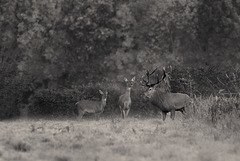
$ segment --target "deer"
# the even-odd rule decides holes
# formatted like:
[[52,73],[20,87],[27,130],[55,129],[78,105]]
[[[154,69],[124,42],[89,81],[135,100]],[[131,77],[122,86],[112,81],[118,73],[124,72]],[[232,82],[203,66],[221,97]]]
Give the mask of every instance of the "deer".
[[100,90],[99,89],[99,93],[101,94],[101,101],[84,100],[79,101],[75,104],[77,108],[79,116],[79,119],[83,119],[82,118],[85,113],[87,113],[95,114],[96,119],[99,119],[100,116],[103,112],[106,105],[108,92],[106,91],[105,93]]
[[152,84],[150,84],[149,79],[150,76],[155,72],[157,68],[152,72],[150,74],[149,71],[147,71],[146,76],[147,76],[147,80],[144,79],[144,77],[142,77],[143,81],[141,81],[145,83],[144,87],[145,86],[149,88],[148,89],[144,94],[147,98],[149,98],[151,104],[156,107],[160,109],[162,111],[163,121],[165,121],[168,112],[172,113],[171,114],[170,117],[173,121],[175,117],[175,111],[180,111],[184,116],[186,113],[186,108],[189,108],[191,102],[192,102],[190,97],[186,94],[180,93],[175,93],[167,92],[157,87],[166,77],[165,67],[164,69],[163,67],[163,75],[161,79],[160,80],[157,74],[157,82]]
[[126,89],[125,93],[119,96],[119,106],[121,113],[121,114],[124,120],[127,117],[131,107],[131,88],[133,87],[135,80],[135,76],[129,81],[128,79],[124,77],[124,80],[126,84]]

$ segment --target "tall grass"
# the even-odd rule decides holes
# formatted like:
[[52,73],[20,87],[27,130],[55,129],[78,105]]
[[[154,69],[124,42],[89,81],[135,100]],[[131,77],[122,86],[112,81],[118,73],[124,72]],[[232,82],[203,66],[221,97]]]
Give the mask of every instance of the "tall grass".
[[223,130],[225,130],[240,131],[240,123],[239,118],[240,120],[240,115],[239,98],[237,97],[229,97],[219,96],[221,97],[216,96],[216,97],[211,96],[209,97],[200,97],[194,98],[192,109],[190,112],[191,116],[197,119],[203,120],[211,124],[218,129]]

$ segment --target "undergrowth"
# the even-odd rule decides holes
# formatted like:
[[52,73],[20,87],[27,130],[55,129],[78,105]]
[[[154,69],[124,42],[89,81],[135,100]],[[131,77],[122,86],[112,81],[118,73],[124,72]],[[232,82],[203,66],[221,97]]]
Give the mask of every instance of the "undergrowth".
[[194,118],[206,121],[211,124],[218,129],[224,130],[228,129],[229,130],[236,131],[240,131],[240,121],[239,123],[240,115],[239,98],[237,97],[228,97],[220,96],[221,97],[216,96],[216,97],[211,96],[206,98],[202,97],[194,98],[193,109],[191,113],[191,114]]

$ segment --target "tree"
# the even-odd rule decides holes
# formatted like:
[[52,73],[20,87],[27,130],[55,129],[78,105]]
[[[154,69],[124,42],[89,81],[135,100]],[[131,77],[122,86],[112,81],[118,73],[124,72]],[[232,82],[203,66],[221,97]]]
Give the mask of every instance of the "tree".
[[194,50],[195,43],[193,43],[196,37],[195,21],[194,21],[197,10],[196,8],[198,4],[196,0],[187,1],[183,0],[170,1],[146,0],[136,0],[138,1],[123,2],[118,5],[116,17],[114,19],[117,25],[120,26],[117,30],[117,34],[118,38],[123,40],[121,46],[116,53],[113,53],[105,58],[105,63],[114,73],[118,72],[120,76],[125,75],[135,75],[140,71],[166,65],[168,64],[183,65],[187,54],[182,54],[186,52]]
[[239,13],[240,5],[239,1],[221,0],[212,0],[210,1],[204,0],[199,4],[197,16],[198,17],[197,32],[197,37],[203,51],[201,54],[202,58],[208,57],[208,59],[203,61],[212,64],[218,64],[225,67],[228,66],[232,66],[232,64],[239,64],[240,56],[239,50],[240,38],[240,18]]
[[113,1],[94,1],[90,0],[86,1],[79,1],[75,0],[67,1],[56,1],[37,1],[32,3],[28,2],[18,2],[18,11],[17,11],[19,18],[24,20],[19,25],[19,36],[18,41],[19,45],[24,51],[24,58],[19,65],[19,69],[24,72],[29,73],[37,77],[39,81],[44,80],[48,88],[48,81],[54,81],[58,84],[66,85],[68,80],[76,75],[80,77],[84,77],[86,82],[92,79],[94,75],[98,76],[102,72],[103,64],[101,60],[103,60],[104,56],[115,50],[117,43],[115,36],[114,28],[111,19],[114,15]]

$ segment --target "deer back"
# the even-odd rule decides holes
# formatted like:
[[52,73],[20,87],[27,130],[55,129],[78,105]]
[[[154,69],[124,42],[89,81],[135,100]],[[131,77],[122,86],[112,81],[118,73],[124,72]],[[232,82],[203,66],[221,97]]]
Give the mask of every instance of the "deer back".
[[101,101],[84,100],[82,100],[76,103],[76,105],[79,111],[80,110],[85,111],[89,113],[92,113],[103,112],[104,108],[106,105],[107,98],[108,92],[106,91],[105,93],[100,90],[99,89],[99,93],[102,95],[101,100]]
[[93,113],[102,111],[101,103],[103,102],[99,101],[94,101],[86,100],[82,100],[78,102],[76,103],[78,104],[76,104],[79,110],[85,111],[89,113]]
[[150,102],[154,105],[158,107],[163,111],[170,111],[174,109],[176,109],[174,110],[180,109],[186,106],[190,103],[191,99],[190,98],[187,94],[179,93],[169,93],[163,92],[159,90],[156,90],[153,94],[151,98],[150,97]]
[[179,107],[179,108],[187,105],[191,102],[191,98],[186,94],[180,93],[169,93],[169,100],[170,98],[175,107]]

